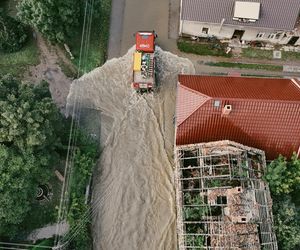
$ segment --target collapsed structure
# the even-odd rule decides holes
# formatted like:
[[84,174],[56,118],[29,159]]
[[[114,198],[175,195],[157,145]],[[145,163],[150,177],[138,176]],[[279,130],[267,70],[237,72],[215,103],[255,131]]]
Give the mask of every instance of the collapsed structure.
[[280,154],[289,157],[295,152],[300,155],[300,84],[298,79],[276,79],[210,76],[179,75],[177,91],[176,120],[175,160],[176,164],[175,175],[176,186],[178,246],[180,250],[191,249],[216,249],[229,250],[233,249],[270,250],[278,249],[273,226],[272,201],[268,185],[264,180],[266,165],[266,160],[272,160]]
[[177,220],[179,250],[190,249],[270,249],[278,249],[275,235],[273,231],[272,202],[268,186],[262,179],[266,165],[265,156],[263,151],[245,146],[231,141],[213,142],[180,146],[176,147],[176,182],[178,216]]

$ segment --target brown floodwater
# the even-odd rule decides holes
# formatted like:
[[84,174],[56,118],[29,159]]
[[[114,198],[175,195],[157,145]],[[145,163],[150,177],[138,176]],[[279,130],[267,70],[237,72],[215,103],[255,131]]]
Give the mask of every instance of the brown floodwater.
[[92,194],[92,217],[94,249],[99,250],[158,250],[162,249],[171,250],[176,249],[176,207],[173,168],[174,125],[173,121],[175,113],[177,74],[181,73],[194,74],[194,68],[191,62],[157,48],[157,76],[160,87],[158,92],[140,95],[134,92],[131,87],[132,71],[132,57],[133,49],[129,50],[127,54],[121,58],[109,60],[105,65],[92,71],[73,83],[68,98],[68,108],[70,109],[75,100],[80,101],[81,107],[101,110],[101,145],[102,153],[97,165],[93,181]]

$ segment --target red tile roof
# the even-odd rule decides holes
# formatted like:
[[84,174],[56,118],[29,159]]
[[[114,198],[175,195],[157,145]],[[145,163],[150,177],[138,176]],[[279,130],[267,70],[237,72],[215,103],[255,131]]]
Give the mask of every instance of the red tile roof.
[[[176,114],[177,131],[176,138],[176,144],[180,145],[221,140],[232,140],[245,145],[254,147],[265,150],[268,159],[274,159],[280,154],[287,156],[291,155],[293,151],[298,151],[300,146],[300,85],[298,81],[289,79],[276,79],[232,77],[196,76],[180,75],[179,79]],[[227,115],[222,115],[222,110],[225,105],[231,105],[232,111]]]

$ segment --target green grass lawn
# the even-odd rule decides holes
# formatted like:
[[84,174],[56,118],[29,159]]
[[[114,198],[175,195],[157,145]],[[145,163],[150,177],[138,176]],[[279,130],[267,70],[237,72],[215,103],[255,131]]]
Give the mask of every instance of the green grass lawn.
[[76,68],[75,70],[74,67],[71,67],[72,65],[71,66],[67,64],[61,59],[59,59],[58,64],[65,75],[69,78],[73,79],[77,78],[77,74],[78,75]]
[[266,78],[283,78],[283,76],[279,75],[268,75],[254,74],[241,74],[241,76],[249,77],[253,77]]
[[[273,51],[264,50],[252,48],[245,48],[243,49],[242,50],[242,57],[250,58],[263,59],[267,59],[272,60],[273,58]],[[298,52],[282,51],[282,60],[300,60],[300,53]]]
[[30,250],[40,250],[47,249],[42,247],[46,247],[53,246],[54,242],[54,238],[50,239],[47,239],[38,241],[35,245],[37,246],[30,248]]
[[283,51],[282,54],[282,59],[285,60],[300,60],[300,53],[298,52]]
[[49,183],[51,186],[53,195],[50,201],[41,201],[43,202],[34,201],[33,206],[31,210],[28,214],[26,218],[20,226],[20,231],[24,232],[24,236],[30,232],[35,229],[40,228],[48,224],[56,223],[57,217],[57,209],[55,209],[59,206],[61,190],[62,184],[55,175],[53,170],[53,174],[50,179]]
[[[27,42],[23,48],[20,51],[12,53],[6,53],[0,52],[0,75],[8,74],[12,74],[16,77],[21,79],[30,66],[38,65],[40,61],[39,58],[39,51],[37,47],[36,41],[31,37],[31,31],[28,34],[29,37]],[[17,10],[16,6],[20,0],[6,0],[2,1],[0,0],[0,8],[3,8],[5,12],[14,17],[16,16]]]
[[273,51],[264,50],[252,48],[245,48],[243,49],[242,50],[242,57],[250,58],[265,59],[273,59]]
[[[186,53],[190,53],[207,56],[212,56],[229,57],[233,56],[230,54],[226,54],[224,45],[218,43],[214,44],[210,44],[200,43],[182,39],[177,40],[177,46],[179,50]],[[248,58],[273,60],[273,50],[263,50],[256,48],[243,48],[241,56],[245,58]],[[286,61],[291,60],[300,60],[300,53],[292,52],[282,51],[282,60]],[[271,65],[266,66],[266,70],[280,70],[279,68],[272,69]],[[228,65],[223,67],[229,67]],[[214,65],[217,66],[219,65]]]
[[11,74],[18,78],[22,78],[24,74],[29,67],[32,66],[39,64],[40,60],[39,59],[39,51],[37,47],[36,42],[33,38],[31,38],[20,51],[13,53],[4,53],[0,52],[0,74]]
[[226,54],[225,51],[225,46],[218,43],[214,44],[204,44],[191,41],[188,41],[181,39],[177,41],[177,46],[180,51],[187,53],[191,53],[200,55],[211,56],[216,56],[231,57],[231,54]]
[[[80,67],[80,74],[84,74],[84,71],[88,72],[97,67],[103,64],[105,60],[106,51],[101,49],[100,44],[100,30],[95,28],[94,28],[91,35],[89,48],[88,50],[86,59],[84,58],[80,61],[81,38],[81,32],[79,32],[71,39],[67,41],[67,43],[70,48],[73,55],[75,59],[71,61],[75,65],[77,69]],[[68,75],[68,73],[63,65],[60,65],[65,74]]]
[[222,62],[216,62],[218,63],[213,62],[209,62],[204,64],[207,64],[205,65],[220,67],[238,68],[243,69],[252,69],[259,70],[278,71],[282,71],[283,69],[283,67],[279,65],[275,65],[259,64],[246,64],[240,63]]

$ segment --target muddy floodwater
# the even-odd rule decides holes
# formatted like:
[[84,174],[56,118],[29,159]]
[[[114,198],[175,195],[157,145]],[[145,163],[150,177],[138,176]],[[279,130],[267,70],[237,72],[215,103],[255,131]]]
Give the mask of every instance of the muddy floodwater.
[[101,110],[101,136],[100,141],[102,152],[97,165],[93,181],[92,204],[92,221],[93,227],[94,249],[99,250],[157,250],[162,249],[171,250],[176,249],[176,213],[173,168],[174,122],[176,95],[177,74],[181,73],[194,74],[194,67],[190,61],[157,48],[157,76],[160,87],[158,92],[140,95],[131,90],[133,49],[130,49],[124,57],[110,60],[100,68],[94,70],[73,83],[68,98],[68,107],[70,111],[75,100],[80,102],[82,108]]

